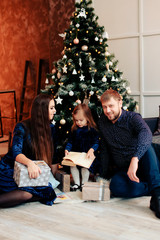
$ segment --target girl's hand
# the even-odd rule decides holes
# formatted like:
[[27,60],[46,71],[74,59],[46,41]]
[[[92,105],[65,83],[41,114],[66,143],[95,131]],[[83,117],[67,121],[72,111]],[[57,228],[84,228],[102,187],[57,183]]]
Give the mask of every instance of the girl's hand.
[[92,148],[91,147],[87,153],[86,157],[92,159],[96,158],[95,157],[94,153],[94,149]]
[[69,151],[67,150],[65,150],[65,155],[66,157],[69,153]]
[[30,161],[27,166],[28,168],[28,173],[30,178],[33,179],[31,178],[36,178],[40,175],[38,174],[41,174],[41,170],[37,164],[36,164],[32,161]]

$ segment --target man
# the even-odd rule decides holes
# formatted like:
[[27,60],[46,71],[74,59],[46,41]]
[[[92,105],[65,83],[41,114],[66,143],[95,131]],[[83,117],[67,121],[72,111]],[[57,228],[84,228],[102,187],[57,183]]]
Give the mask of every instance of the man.
[[[99,124],[99,128],[101,135],[101,165],[102,169],[101,173],[101,177],[105,178],[112,177],[110,184],[111,193],[116,197],[124,197],[129,198],[147,195],[151,195],[150,209],[154,211],[157,217],[160,218],[160,171],[159,162],[151,145],[152,139],[152,134],[148,126],[138,113],[126,111],[122,110],[122,99],[117,91],[110,89],[105,91],[101,97],[101,102],[104,114],[100,117]],[[113,171],[111,176],[111,169]]]

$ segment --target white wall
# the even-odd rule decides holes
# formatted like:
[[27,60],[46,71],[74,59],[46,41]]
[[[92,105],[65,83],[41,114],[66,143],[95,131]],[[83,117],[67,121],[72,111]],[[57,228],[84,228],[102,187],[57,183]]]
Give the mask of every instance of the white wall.
[[160,95],[160,12],[160,0],[92,0],[95,13],[99,18],[99,25],[104,26],[109,35],[109,39],[108,43],[110,52],[115,54],[115,58],[119,61],[118,68],[122,71],[124,76],[130,83],[132,95],[139,103],[139,111],[143,117],[153,117],[159,115]]

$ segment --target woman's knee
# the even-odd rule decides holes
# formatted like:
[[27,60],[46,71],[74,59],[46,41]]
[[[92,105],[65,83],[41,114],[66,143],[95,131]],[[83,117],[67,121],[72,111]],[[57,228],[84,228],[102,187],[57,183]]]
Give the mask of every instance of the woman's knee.
[[32,199],[33,195],[30,193],[25,191],[21,191],[21,192],[20,196],[21,194],[20,199],[24,201],[28,201]]

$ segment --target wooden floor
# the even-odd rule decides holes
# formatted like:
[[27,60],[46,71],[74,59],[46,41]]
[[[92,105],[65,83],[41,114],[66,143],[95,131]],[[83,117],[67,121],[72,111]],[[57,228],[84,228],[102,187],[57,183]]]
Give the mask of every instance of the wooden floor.
[[[52,206],[48,206],[38,203],[40,202],[24,204],[17,207],[5,209],[0,209],[0,239],[7,240],[70,240],[75,239],[90,240],[158,240],[160,237],[160,220],[156,218],[153,212],[149,208],[150,197],[145,197],[127,200],[114,198],[105,202],[82,202],[81,192],[74,193],[68,193],[68,198],[64,199],[57,198],[56,203]],[[0,154],[7,152],[7,143],[1,144]],[[59,194],[58,189],[57,192]]]
[[81,198],[81,192],[77,198],[75,198],[57,203],[52,206],[48,206],[38,203],[29,203],[16,207],[8,209],[0,209],[0,239],[7,240],[64,240],[80,239],[104,240],[144,240],[152,240],[150,239],[158,240],[160,236],[160,220],[155,217],[153,212],[148,208],[150,197],[145,197],[128,200],[118,199],[114,198],[106,202],[83,202]]

